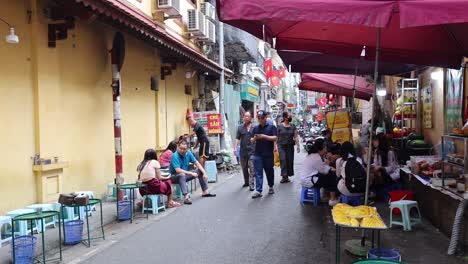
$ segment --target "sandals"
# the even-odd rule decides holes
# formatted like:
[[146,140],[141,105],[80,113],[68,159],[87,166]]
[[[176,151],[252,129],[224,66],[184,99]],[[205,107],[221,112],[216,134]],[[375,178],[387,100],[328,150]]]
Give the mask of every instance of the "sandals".
[[180,203],[172,201],[174,202],[170,203],[169,203],[167,207],[170,208],[175,208],[180,206]]

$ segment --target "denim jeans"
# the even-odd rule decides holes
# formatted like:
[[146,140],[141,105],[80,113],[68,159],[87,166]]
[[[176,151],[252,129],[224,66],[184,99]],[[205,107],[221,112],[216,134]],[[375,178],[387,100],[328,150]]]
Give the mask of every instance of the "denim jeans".
[[256,191],[260,193],[262,192],[263,186],[263,172],[265,172],[268,184],[272,188],[274,184],[274,157],[272,156],[263,156],[255,154],[253,157],[254,165],[256,180]]
[[[179,184],[180,187],[183,194],[186,195],[188,192],[186,186],[186,182],[188,182],[196,178],[192,176],[187,176],[187,175],[183,173],[179,173],[181,174],[178,174],[171,176],[172,183]],[[204,191],[208,189],[208,187],[207,182],[203,179],[203,175],[198,169],[197,171],[198,177],[202,191]]]

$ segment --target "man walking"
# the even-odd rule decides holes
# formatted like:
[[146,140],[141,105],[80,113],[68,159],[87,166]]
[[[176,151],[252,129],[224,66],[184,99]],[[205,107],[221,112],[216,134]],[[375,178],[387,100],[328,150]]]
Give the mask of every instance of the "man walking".
[[253,199],[262,197],[263,179],[263,171],[265,171],[269,188],[269,195],[274,193],[273,187],[274,183],[274,158],[273,153],[274,145],[277,139],[277,129],[275,126],[268,124],[266,118],[267,116],[265,111],[259,110],[257,113],[258,126],[254,127],[253,132],[254,136],[251,138],[251,142],[255,144],[253,160],[256,178],[256,191],[252,197]]
[[251,113],[247,111],[243,117],[244,124],[240,125],[237,130],[234,150],[235,154],[239,145],[240,147],[240,161],[244,178],[244,185],[241,187],[250,187],[250,191],[254,191],[254,180],[255,174],[253,162],[254,144],[250,141],[253,136],[253,128],[251,122]]

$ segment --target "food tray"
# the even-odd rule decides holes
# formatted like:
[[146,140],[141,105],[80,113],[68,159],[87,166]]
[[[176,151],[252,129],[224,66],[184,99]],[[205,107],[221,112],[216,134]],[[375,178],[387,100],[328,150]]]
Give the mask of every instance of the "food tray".
[[349,228],[359,229],[376,230],[384,230],[388,229],[388,228],[385,223],[382,219],[380,215],[377,213],[376,215],[385,226],[383,227],[374,227],[376,228],[368,227],[364,227],[358,226],[360,227],[355,227],[347,225],[340,224],[336,222],[334,217],[332,213],[332,215],[333,221],[335,225],[342,227]]

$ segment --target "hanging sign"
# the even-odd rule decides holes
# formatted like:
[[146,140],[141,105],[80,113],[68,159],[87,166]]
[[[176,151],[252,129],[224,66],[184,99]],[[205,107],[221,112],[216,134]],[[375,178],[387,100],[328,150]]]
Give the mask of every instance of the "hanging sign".
[[208,134],[210,135],[219,134],[223,134],[223,129],[221,119],[221,115],[219,114],[210,114],[208,115],[207,116],[207,122]]
[[326,105],[327,101],[328,100],[324,97],[321,97],[317,99],[317,104],[322,107]]
[[422,90],[423,96],[423,122],[424,128],[433,128],[432,119],[433,112],[432,107],[432,87],[429,85]]
[[446,92],[446,126],[447,132],[451,133],[453,128],[462,127],[463,125],[462,115],[463,99],[463,91],[464,87],[463,82],[463,70],[457,70],[449,69],[447,70],[446,87],[447,91]]

